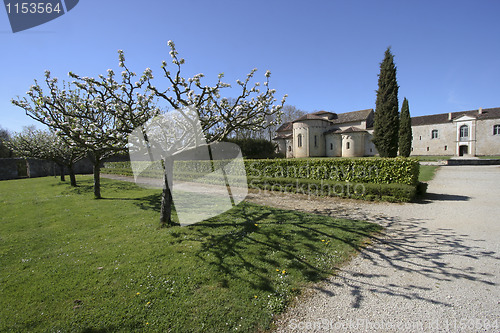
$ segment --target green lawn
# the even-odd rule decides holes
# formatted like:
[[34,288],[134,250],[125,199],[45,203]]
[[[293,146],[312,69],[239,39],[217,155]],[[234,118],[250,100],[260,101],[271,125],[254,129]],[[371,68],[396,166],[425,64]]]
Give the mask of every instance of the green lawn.
[[219,332],[238,331],[253,332],[269,328],[273,314],[281,312],[293,295],[306,285],[332,274],[332,270],[361,248],[380,227],[371,223],[341,220],[243,203],[224,214],[195,225],[158,230],[160,194],[158,190],[142,189],[133,184],[103,179],[103,200],[93,200],[90,176],[77,176],[80,187],[74,188],[51,177],[0,182],[0,331],[29,332],[127,332],[131,331],[162,332]]
[[440,166],[430,165],[421,165],[420,167],[419,180],[421,182],[428,182],[434,178],[436,172],[439,167]]
[[447,160],[453,157],[454,156],[410,156],[416,158],[420,161],[427,161],[432,162],[436,161]]
[[481,159],[500,159],[500,156],[477,156]]

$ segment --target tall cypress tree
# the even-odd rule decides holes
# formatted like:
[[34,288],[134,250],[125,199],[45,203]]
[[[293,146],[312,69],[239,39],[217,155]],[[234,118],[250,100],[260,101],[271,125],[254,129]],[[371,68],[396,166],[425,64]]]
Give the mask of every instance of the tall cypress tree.
[[394,58],[389,46],[385,53],[385,57],[380,66],[380,71],[378,85],[375,114],[374,119],[374,126],[373,141],[381,157],[396,157],[398,150],[399,128],[398,86],[396,76],[396,67],[394,63]]
[[405,97],[402,106],[400,118],[399,137],[399,155],[406,157],[410,156],[411,151],[412,139],[412,135],[411,120],[408,101]]

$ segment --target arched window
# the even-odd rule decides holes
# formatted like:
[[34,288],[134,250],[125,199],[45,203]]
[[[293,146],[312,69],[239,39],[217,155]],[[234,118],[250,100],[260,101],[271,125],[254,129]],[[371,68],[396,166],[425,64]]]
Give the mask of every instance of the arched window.
[[469,136],[469,127],[467,125],[463,125],[461,126],[460,127],[460,138],[468,138]]
[[493,135],[500,135],[500,125],[494,125],[493,128]]
[[298,134],[297,139],[297,143],[298,147],[302,147],[302,134]]
[[347,142],[346,145],[346,149],[350,149],[350,142]]
[[288,146],[288,151],[291,152],[292,151],[292,147],[290,146]]
[[316,134],[314,137],[314,146],[317,147],[318,147],[317,136]]
[[333,143],[330,143],[330,150],[333,150]]
[[434,129],[435,130],[432,130],[431,134],[431,138],[433,139],[437,139],[438,137],[438,130]]

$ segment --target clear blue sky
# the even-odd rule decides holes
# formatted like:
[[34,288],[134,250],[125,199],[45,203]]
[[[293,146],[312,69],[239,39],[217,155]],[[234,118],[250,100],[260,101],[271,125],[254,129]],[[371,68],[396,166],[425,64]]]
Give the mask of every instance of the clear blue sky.
[[34,122],[21,109],[11,105],[10,99],[27,91],[35,78],[41,80],[46,69],[61,79],[67,79],[68,70],[84,76],[96,76],[109,68],[118,69],[117,49],[123,49],[129,67],[139,73],[149,66],[159,78],[161,61],[169,59],[167,41],[173,39],[181,56],[186,59],[185,73],[191,75],[201,72],[207,76],[207,84],[213,83],[219,71],[226,73],[226,81],[233,84],[236,79],[243,79],[252,68],[258,67],[257,76],[261,82],[267,68],[272,72],[271,87],[277,89],[279,100],[284,93],[289,94],[288,103],[306,111],[327,110],[339,113],[375,107],[375,103],[379,66],[387,46],[391,45],[398,71],[400,106],[404,97],[408,98],[413,116],[500,106],[500,0],[460,1],[386,1],[378,0],[356,1],[280,1],[193,0],[177,1],[82,0],[72,11],[46,24],[15,34],[11,32],[5,8],[0,9],[1,69],[0,94],[0,126],[15,132]]

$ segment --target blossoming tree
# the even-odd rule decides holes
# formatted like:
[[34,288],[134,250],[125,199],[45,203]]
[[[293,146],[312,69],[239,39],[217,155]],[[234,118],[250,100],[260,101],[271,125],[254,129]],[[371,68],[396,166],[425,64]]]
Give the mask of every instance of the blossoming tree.
[[[257,69],[252,69],[245,79],[236,81],[239,89],[239,95],[231,99],[221,96],[221,89],[232,87],[231,85],[222,81],[224,74],[220,72],[215,86],[209,86],[202,84],[203,73],[197,74],[187,79],[181,75],[181,65],[185,63],[184,59],[179,57],[175,45],[172,41],[168,41],[173,71],[167,70],[167,62],[163,60],[161,68],[167,84],[161,88],[153,84],[153,76],[151,72],[144,73],[148,82],[148,86],[160,100],[164,101],[170,107],[176,110],[187,108],[195,110],[207,144],[221,141],[225,139],[237,130],[261,130],[280,123],[281,110],[287,96],[286,94],[278,104],[275,96],[276,90],[269,87],[270,70],[265,72],[265,80],[262,87],[259,82],[251,83]],[[171,219],[172,194],[168,184],[172,184],[168,179],[172,177],[173,167],[172,157],[184,153],[184,148],[180,147],[174,152],[169,153],[170,158],[164,160],[165,170],[165,184],[163,188],[161,207],[161,216],[160,221],[162,226],[174,225]],[[190,116],[186,116],[186,123],[192,123]]]
[[120,66],[124,69],[122,73],[120,82],[116,80],[114,71],[110,69],[106,76],[100,74],[98,78],[81,77],[73,73],[68,74],[75,80],[68,84],[58,85],[58,78],[51,78],[49,70],[45,74],[45,82],[48,89],[47,94],[36,80],[27,93],[27,97],[11,100],[13,104],[23,108],[28,116],[46,125],[70,144],[79,146],[86,151],[87,156],[93,164],[94,184],[94,198],[101,198],[100,183],[100,170],[102,163],[106,158],[126,150],[127,134],[134,128],[139,126],[159,112],[153,105],[154,94],[147,87],[146,83],[151,71],[147,69],[137,82],[133,82],[133,78],[137,75],[125,66],[123,52],[119,51]]
[[28,158],[33,158],[53,161],[60,167],[61,181],[65,180],[64,167],[67,167],[70,175],[71,186],[77,186],[74,170],[74,164],[85,156],[85,151],[81,148],[75,145],[71,146],[66,142],[52,132],[45,130],[38,130],[33,126],[23,128],[22,132],[14,134],[8,144],[9,148],[18,156]]

